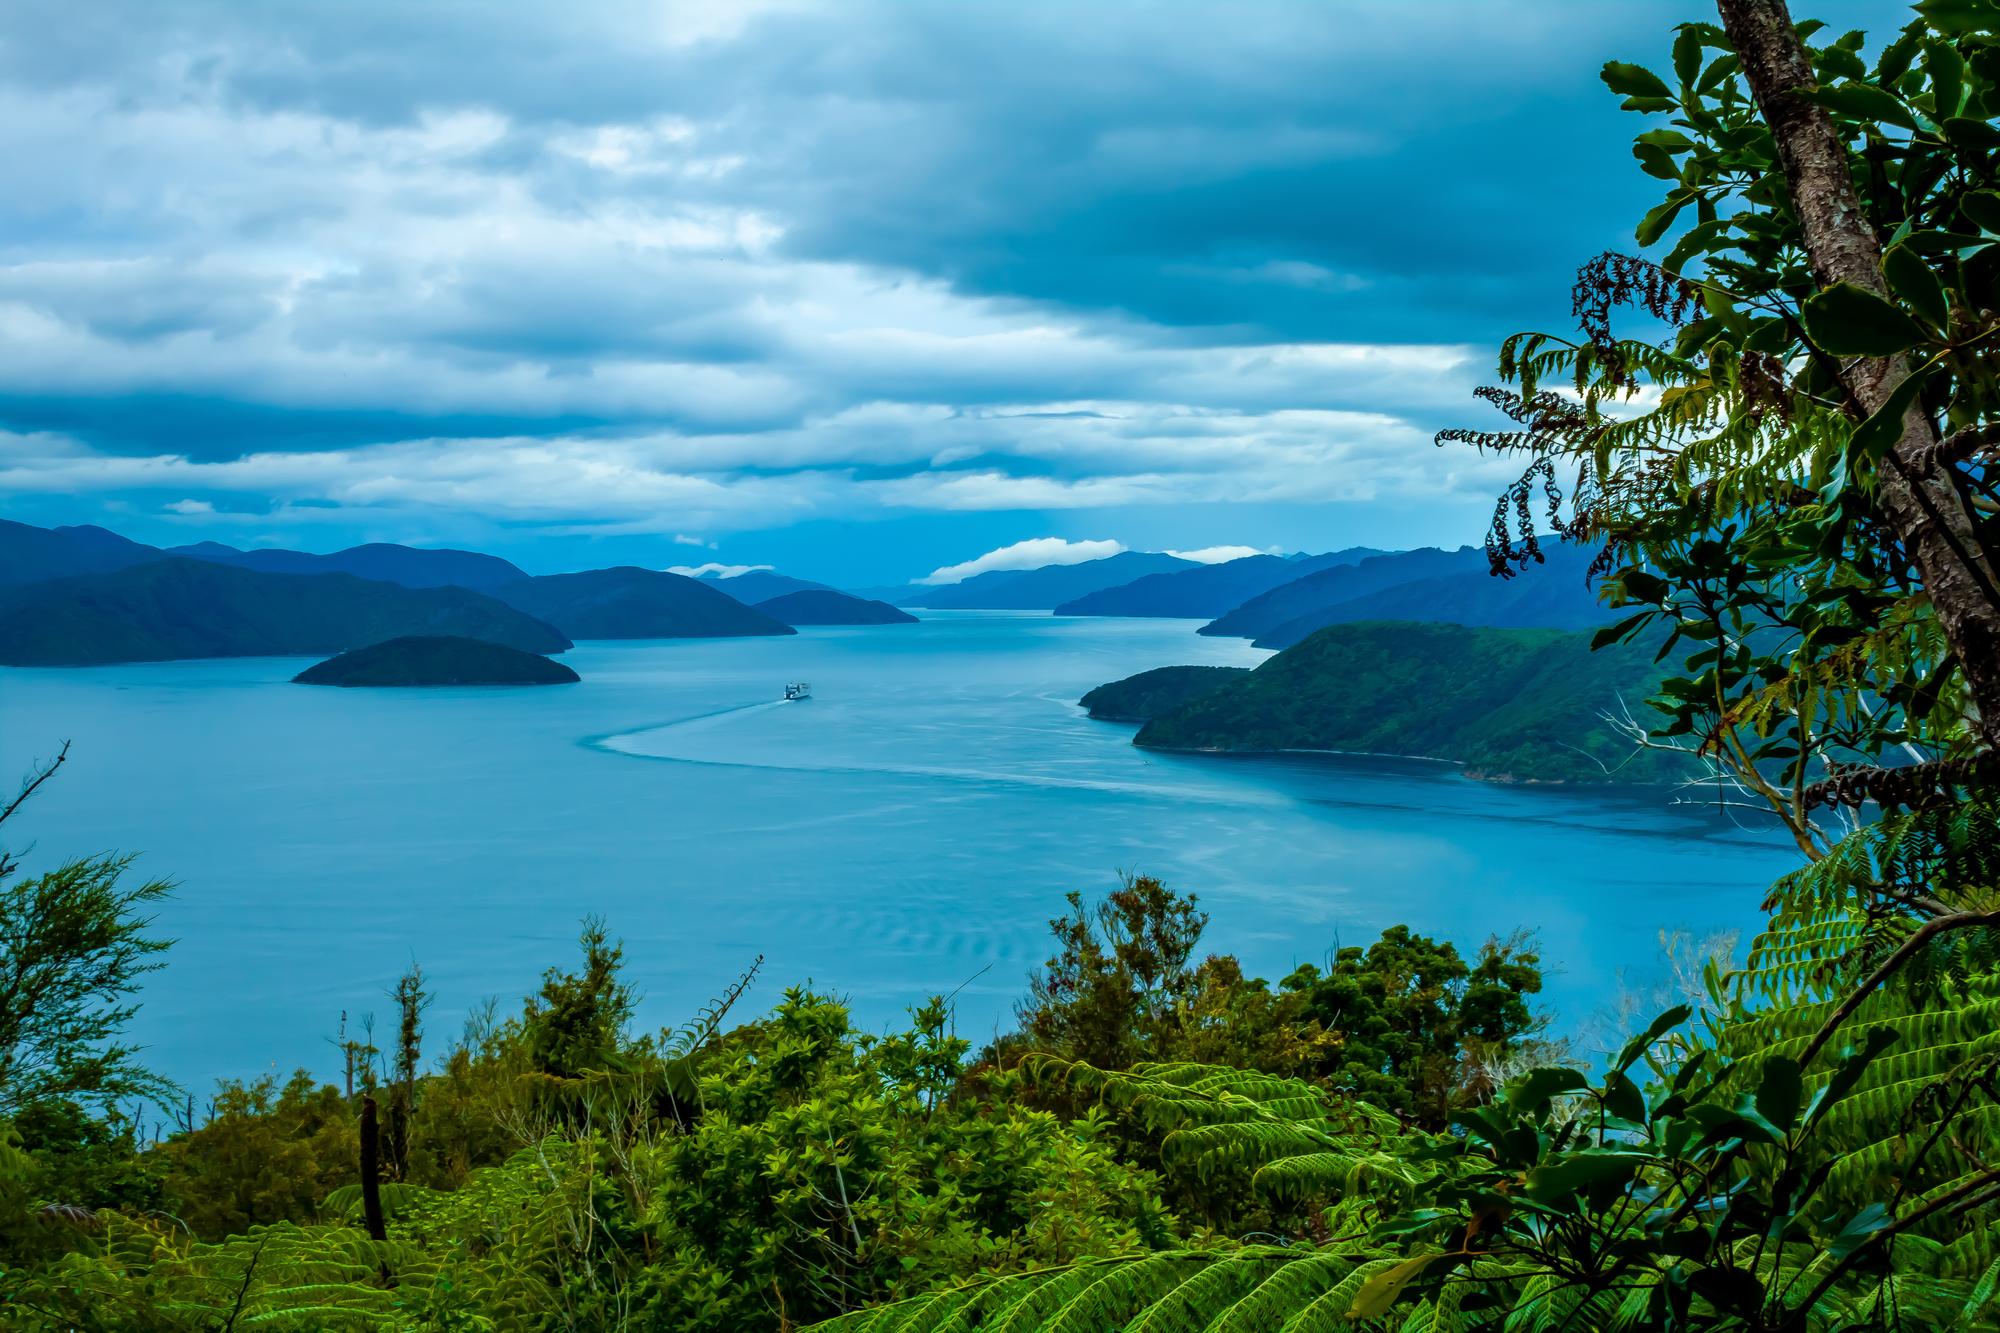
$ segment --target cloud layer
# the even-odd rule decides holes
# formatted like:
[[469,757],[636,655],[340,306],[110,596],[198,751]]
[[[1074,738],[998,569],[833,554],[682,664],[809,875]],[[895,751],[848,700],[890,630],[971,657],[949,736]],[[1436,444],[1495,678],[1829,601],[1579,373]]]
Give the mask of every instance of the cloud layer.
[[1655,55],[1672,21],[1668,6],[1441,2],[1422,25],[1389,1],[1195,6],[640,3],[244,5],[222,0],[24,0],[0,15],[0,140],[14,168],[0,219],[0,495],[91,497],[108,515],[228,536],[483,529],[490,536],[649,534],[663,541],[909,513],[1022,513],[1030,532],[1061,511],[1236,504],[1254,541],[1258,506],[1476,500],[1497,480],[1492,465],[1431,450],[1430,431],[1464,415],[1495,335],[1523,323],[1561,323],[1569,268],[1625,236],[1652,190],[1622,163],[1627,127],[1594,82],[1599,57]]

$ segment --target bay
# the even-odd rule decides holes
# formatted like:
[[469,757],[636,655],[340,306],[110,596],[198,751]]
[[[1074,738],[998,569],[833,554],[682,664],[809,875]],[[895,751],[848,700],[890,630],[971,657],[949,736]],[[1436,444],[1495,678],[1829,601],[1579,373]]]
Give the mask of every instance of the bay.
[[[178,882],[158,926],[178,941],[147,987],[134,1031],[155,1067],[199,1091],[216,1078],[331,1070],[339,1020],[390,1011],[384,992],[414,960],[430,980],[432,1049],[486,996],[512,1010],[548,966],[569,963],[580,917],[597,913],[623,941],[647,1026],[675,1025],[763,956],[745,1015],[806,982],[848,997],[865,1023],[884,1026],[931,993],[954,992],[960,1030],[977,1041],[1004,1024],[1068,891],[1102,893],[1124,872],[1152,874],[1200,896],[1212,919],[1206,944],[1273,978],[1400,921],[1473,949],[1489,935],[1536,929],[1552,973],[1545,999],[1570,1028],[1585,1022],[1621,983],[1656,967],[1661,929],[1755,928],[1757,901],[1792,858],[1780,840],[1666,804],[1664,794],[1489,785],[1437,765],[1397,760],[1164,756],[1131,747],[1131,727],[1090,721],[1074,703],[1090,686],[1171,662],[1253,665],[1267,655],[1236,640],[1200,639],[1187,621],[1065,619],[1025,613],[929,613],[919,626],[807,629],[794,638],[584,644],[564,656],[583,684],[530,690],[339,690],[289,685],[300,659],[252,659],[0,672],[0,771],[16,772],[69,738],[73,759],[8,829],[32,871],[66,856],[113,849],[141,854],[135,871]],[[811,701],[780,702],[784,683],[811,681]]]

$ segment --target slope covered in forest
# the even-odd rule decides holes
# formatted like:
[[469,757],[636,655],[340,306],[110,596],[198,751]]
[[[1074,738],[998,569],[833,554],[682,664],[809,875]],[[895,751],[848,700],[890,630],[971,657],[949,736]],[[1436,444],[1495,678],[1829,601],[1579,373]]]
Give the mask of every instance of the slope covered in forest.
[[1135,745],[1172,749],[1245,752],[1326,751],[1423,757],[1458,763],[1474,776],[1515,781],[1652,782],[1688,775],[1675,757],[1635,749],[1602,715],[1628,707],[1638,714],[1659,677],[1650,653],[1627,647],[1591,651],[1589,634],[1395,622],[1330,626],[1221,687],[1151,719],[1135,737]]
[[0,598],[0,664],[46,666],[244,656],[325,655],[409,634],[450,634],[485,640],[529,652],[560,652],[572,645],[551,625],[477,592],[457,587],[416,589],[334,573],[305,575],[272,574],[201,561],[170,559],[110,572],[32,584]]
[[343,653],[317,664],[294,677],[294,683],[346,687],[395,687],[541,685],[576,683],[580,678],[573,669],[545,657],[480,640],[456,636],[405,636]]

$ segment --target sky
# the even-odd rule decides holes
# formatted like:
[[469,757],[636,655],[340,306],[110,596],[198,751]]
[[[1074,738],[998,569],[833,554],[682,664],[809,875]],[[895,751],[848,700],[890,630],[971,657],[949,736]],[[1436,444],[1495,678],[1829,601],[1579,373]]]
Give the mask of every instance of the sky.
[[1565,329],[1575,266],[1630,236],[1659,191],[1628,154],[1638,124],[1596,80],[1605,58],[1663,63],[1674,22],[1713,11],[1649,0],[1262,0],[1063,3],[920,0],[563,0],[314,0],[14,0],[0,11],[0,144],[12,169],[0,202],[0,513],[35,524],[98,522],[140,540],[332,549],[370,539],[486,548],[538,573],[600,565],[767,565],[852,586],[918,578],[1081,550],[1298,550],[1477,542],[1509,464],[1431,443],[1439,427],[1487,422],[1469,390],[1490,379],[1496,340],[1521,327]]

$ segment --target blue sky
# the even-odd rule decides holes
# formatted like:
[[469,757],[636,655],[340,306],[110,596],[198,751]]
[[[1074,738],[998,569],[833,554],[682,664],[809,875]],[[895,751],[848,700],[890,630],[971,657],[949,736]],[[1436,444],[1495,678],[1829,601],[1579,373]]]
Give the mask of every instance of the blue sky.
[[368,539],[482,546],[538,571],[602,564],[767,563],[852,584],[900,581],[1023,539],[1056,538],[1161,550],[1233,545],[1297,549],[1476,541],[1506,466],[1430,445],[1435,428],[1481,419],[1468,391],[1489,376],[1492,343],[1517,327],[1564,327],[1570,273],[1597,250],[1621,246],[1657,191],[1627,153],[1635,123],[1596,82],[1604,58],[1662,62],[1673,22],[1712,11],[1640,0],[1147,3],[733,3],[141,0],[15,0],[0,16],[0,135],[12,170],[0,204],[0,507],[25,522],[100,522],[145,540],[334,547]]

